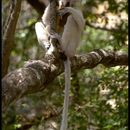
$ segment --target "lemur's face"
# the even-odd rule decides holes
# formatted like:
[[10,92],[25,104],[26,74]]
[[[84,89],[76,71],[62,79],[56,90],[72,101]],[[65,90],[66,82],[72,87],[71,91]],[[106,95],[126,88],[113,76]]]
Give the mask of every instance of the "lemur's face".
[[61,9],[65,7],[70,7],[68,6],[73,7],[79,4],[79,2],[80,4],[82,0],[59,0],[59,9]]
[[70,6],[70,0],[59,0],[59,9],[63,9],[62,8]]

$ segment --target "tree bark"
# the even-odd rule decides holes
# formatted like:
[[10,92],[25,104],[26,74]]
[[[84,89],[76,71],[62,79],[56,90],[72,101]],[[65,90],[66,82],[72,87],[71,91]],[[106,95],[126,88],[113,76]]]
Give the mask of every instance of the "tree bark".
[[40,16],[42,16],[46,7],[43,2],[42,2],[38,0],[27,0],[28,3],[37,11]]
[[[54,63],[50,65],[50,64],[44,61],[36,60],[28,61],[23,68],[21,68],[17,70],[15,70],[6,75],[2,80],[2,107],[4,111],[8,106],[11,103],[17,100],[23,96],[31,93],[35,93],[44,90],[48,85],[48,84],[52,83],[53,80],[64,71],[63,61],[57,59],[57,62]],[[87,54],[81,55],[76,56],[71,59],[71,65],[72,71],[78,71],[82,69],[87,69],[96,67],[98,64],[102,64],[107,67],[112,67],[117,66],[128,65],[128,56],[129,55],[120,53],[112,52],[100,49],[101,50],[95,50]]]
[[21,7],[21,1],[23,0],[11,0],[10,6],[10,10],[9,15],[6,21],[4,28],[3,36],[2,51],[2,77],[6,74],[7,74],[9,63],[9,59],[11,51],[13,47],[14,42],[14,38],[16,26],[18,19]]

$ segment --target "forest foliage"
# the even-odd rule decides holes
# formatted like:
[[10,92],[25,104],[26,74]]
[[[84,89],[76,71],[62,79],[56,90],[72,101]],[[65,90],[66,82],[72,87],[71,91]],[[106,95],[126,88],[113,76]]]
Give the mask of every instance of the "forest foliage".
[[[69,130],[128,130],[128,66],[119,66],[111,67],[107,68],[102,65],[99,65],[92,69],[84,69],[77,72],[73,72],[71,78],[72,83],[70,95],[69,117],[68,121],[69,125]],[[124,0],[82,0],[82,10],[86,21],[86,25],[82,34],[81,40],[81,44],[77,52],[79,54],[85,54],[90,52],[96,49],[103,49],[122,52],[127,53],[128,51],[128,1]],[[63,102],[64,94],[64,74],[60,74],[43,92],[38,92],[33,94],[27,95],[20,99],[14,104],[10,105],[6,113],[2,113],[2,130],[58,130],[61,122],[61,114]],[[34,26],[36,22],[40,19],[41,15],[30,5],[29,1],[24,0],[22,3],[21,10],[16,29],[15,33],[14,44],[10,56],[10,62],[8,72],[12,71],[23,66],[25,62],[31,59],[42,59],[45,53],[42,47],[38,43],[35,32]],[[10,1],[4,0],[2,2],[2,25],[3,27],[8,15],[9,5]],[[46,5],[48,4],[48,0],[41,0]]]

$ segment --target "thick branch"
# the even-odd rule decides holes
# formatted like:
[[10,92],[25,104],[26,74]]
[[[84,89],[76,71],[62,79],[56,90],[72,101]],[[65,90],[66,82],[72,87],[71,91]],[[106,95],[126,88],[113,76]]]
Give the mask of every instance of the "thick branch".
[[[79,68],[87,69],[88,68],[93,68],[97,66],[98,64],[102,64],[106,67],[112,67],[117,66],[128,65],[128,54],[125,54],[120,52],[116,52],[108,51],[101,49],[95,49],[95,50],[87,54],[79,56],[77,56],[76,61],[72,60],[72,63],[75,62],[77,63],[73,64],[73,68],[71,69],[75,68],[73,69],[75,70]],[[78,60],[78,64],[77,62]]]
[[46,7],[43,2],[42,2],[38,0],[27,0],[28,3],[38,12],[40,16],[42,16]]
[[9,15],[6,21],[5,27],[4,30],[3,39],[2,54],[2,78],[7,72],[9,63],[9,59],[11,51],[13,47],[14,37],[16,26],[20,11],[21,7],[21,1],[23,0],[11,0],[10,9]]
[[[35,93],[44,89],[50,83],[60,74],[64,71],[63,62],[64,61],[58,60],[57,59],[57,63],[51,65],[51,66],[47,63],[43,61],[37,60],[33,60],[35,61],[28,61],[28,62],[24,67],[9,73],[2,79],[2,104],[3,108],[7,108],[8,105],[14,101],[18,99],[24,95],[31,93]],[[128,65],[128,55],[119,53],[105,51],[106,50],[101,50],[96,50],[84,55],[76,56],[75,57],[71,59],[71,65],[72,71],[77,71],[81,69],[93,68],[97,66],[98,64],[102,64],[106,66],[107,67],[112,67],[120,65]]]

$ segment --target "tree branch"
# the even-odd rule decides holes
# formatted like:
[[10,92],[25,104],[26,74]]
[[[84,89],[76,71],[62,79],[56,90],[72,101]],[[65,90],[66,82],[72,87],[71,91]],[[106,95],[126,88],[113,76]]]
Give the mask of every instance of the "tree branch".
[[21,7],[21,1],[23,0],[11,0],[10,9],[9,15],[6,21],[3,34],[2,53],[2,78],[7,72],[9,63],[9,59],[12,48],[13,48],[14,38],[16,26],[20,11]]
[[94,23],[90,22],[86,20],[86,22],[85,22],[87,26],[94,28],[94,29],[98,29],[106,31],[115,32],[119,32],[119,29],[115,28],[109,28],[105,25],[100,24],[96,24],[96,22]]
[[46,7],[44,3],[38,0],[27,0],[28,3],[38,12],[40,16],[42,16]]
[[[50,65],[47,62],[43,61],[37,60],[28,61],[23,68],[13,71],[6,75],[2,80],[2,106],[4,111],[8,106],[11,103],[17,100],[23,96],[32,93],[36,93],[36,92],[44,90],[44,88],[46,88],[48,84],[52,83],[53,80],[64,71],[63,61],[57,59],[57,62],[54,63]],[[95,50],[87,54],[76,56],[71,59],[71,65],[72,71],[78,71],[81,69],[95,68],[98,64],[102,64],[107,67],[112,67],[120,65],[128,65],[128,55],[126,54],[113,52],[100,49],[101,50]]]

